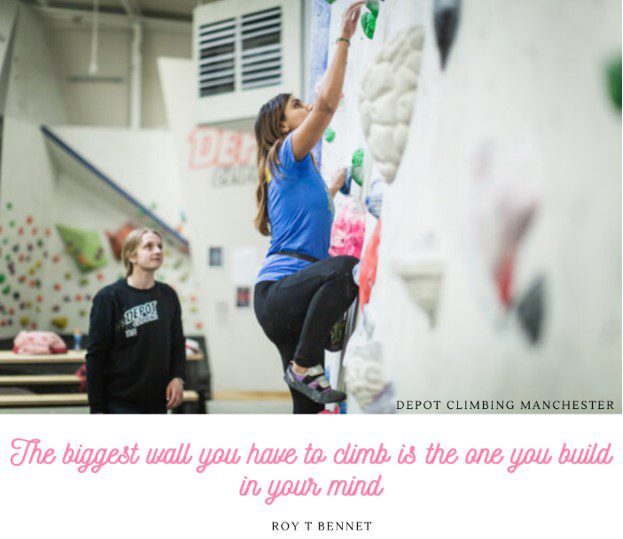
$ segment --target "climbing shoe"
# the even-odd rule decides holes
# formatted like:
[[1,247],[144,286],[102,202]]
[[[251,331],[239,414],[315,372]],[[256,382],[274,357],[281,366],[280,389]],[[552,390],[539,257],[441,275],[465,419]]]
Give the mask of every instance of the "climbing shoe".
[[324,376],[324,368],[319,364],[313,367],[308,368],[305,374],[299,374],[294,371],[292,365],[289,365],[285,372],[284,378],[287,384],[293,389],[303,394],[315,402],[322,404],[328,404],[342,401],[346,399],[346,394],[340,391],[334,390]]

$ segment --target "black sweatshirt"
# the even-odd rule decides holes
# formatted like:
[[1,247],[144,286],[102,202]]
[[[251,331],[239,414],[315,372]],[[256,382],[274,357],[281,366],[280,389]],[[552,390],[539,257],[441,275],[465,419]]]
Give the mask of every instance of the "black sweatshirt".
[[90,316],[87,353],[87,387],[91,413],[107,412],[107,404],[134,407],[142,411],[163,408],[166,404],[166,386],[175,377],[184,378],[186,355],[179,300],[175,291],[168,285],[157,282],[151,289],[143,290],[131,287],[124,278],[115,283],[105,287],[94,298]]

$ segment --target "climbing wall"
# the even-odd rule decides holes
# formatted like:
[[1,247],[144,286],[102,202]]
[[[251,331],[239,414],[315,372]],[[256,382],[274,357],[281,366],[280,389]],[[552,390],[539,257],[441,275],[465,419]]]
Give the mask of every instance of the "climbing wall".
[[[345,357],[350,392],[349,411],[392,411],[397,400],[462,400],[611,399],[621,411],[621,238],[620,81],[621,5],[616,2],[577,1],[570,10],[554,0],[542,2],[432,0],[412,1],[389,0],[367,3],[364,20],[352,41],[343,98],[323,145],[322,168],[326,178],[335,167],[351,165],[354,151],[363,148],[362,188],[355,184],[350,196],[363,201],[384,185],[376,278]],[[331,4],[329,56],[339,31],[339,16],[349,3],[339,0]],[[378,220],[368,212],[365,231],[368,242]],[[344,206],[346,197],[338,195],[336,207]]]

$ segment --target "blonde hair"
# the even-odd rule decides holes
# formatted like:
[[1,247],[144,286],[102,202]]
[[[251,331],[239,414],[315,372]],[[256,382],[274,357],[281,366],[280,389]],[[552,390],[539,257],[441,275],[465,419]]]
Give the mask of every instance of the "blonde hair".
[[130,261],[130,257],[135,253],[140,243],[143,236],[148,233],[152,233],[158,236],[162,240],[161,234],[156,230],[144,227],[142,228],[135,229],[128,234],[124,241],[122,249],[122,261],[126,271],[126,277],[129,277],[132,273],[134,264]]

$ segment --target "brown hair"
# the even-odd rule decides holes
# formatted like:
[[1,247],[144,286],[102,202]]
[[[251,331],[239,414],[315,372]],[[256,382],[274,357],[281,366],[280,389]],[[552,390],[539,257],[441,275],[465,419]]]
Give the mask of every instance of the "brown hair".
[[270,236],[270,226],[268,212],[268,182],[267,171],[271,171],[270,174],[280,166],[278,155],[280,147],[286,136],[281,130],[281,124],[285,119],[285,113],[286,105],[292,94],[282,93],[274,97],[260,108],[255,124],[255,136],[257,143],[258,184],[256,190],[257,213],[255,219],[255,227],[264,236]]
[[162,240],[161,234],[156,230],[148,228],[139,228],[131,231],[125,238],[122,249],[122,261],[126,271],[126,277],[129,277],[133,271],[133,264],[130,260],[130,258],[136,251],[137,247],[138,247],[143,236],[148,233],[152,233],[158,236]]

